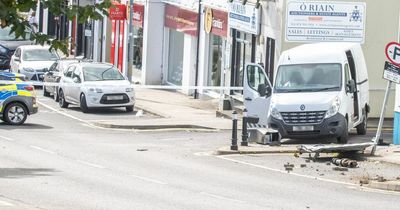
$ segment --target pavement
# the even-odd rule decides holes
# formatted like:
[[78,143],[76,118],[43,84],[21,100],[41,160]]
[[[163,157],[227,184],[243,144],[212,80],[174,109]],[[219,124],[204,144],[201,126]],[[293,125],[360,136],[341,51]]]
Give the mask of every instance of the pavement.
[[232,121],[228,119],[220,117],[216,117],[216,109],[218,106],[218,99],[195,99],[191,96],[188,96],[174,91],[147,89],[138,89],[136,92],[136,97],[137,101],[135,105],[137,109],[141,109],[148,113],[158,116],[158,118],[146,119],[137,119],[133,118],[129,119],[119,119],[103,121],[97,121],[92,124],[101,127],[112,128],[146,130],[167,129],[175,129],[179,128],[184,129],[197,129],[220,130],[224,130],[231,129]]

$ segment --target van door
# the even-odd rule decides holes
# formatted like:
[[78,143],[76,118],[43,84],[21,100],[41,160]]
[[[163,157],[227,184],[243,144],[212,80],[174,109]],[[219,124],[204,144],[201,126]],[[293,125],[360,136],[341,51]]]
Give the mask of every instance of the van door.
[[[346,51],[346,54],[348,62],[348,66],[350,71],[350,75],[353,80],[357,83],[358,80],[356,72],[357,71],[355,63],[352,52],[349,50],[350,51]],[[356,91],[353,95],[353,103],[352,101],[354,108],[353,107],[354,112],[354,120],[355,122],[358,121],[359,117],[359,91],[356,84]]]
[[267,120],[269,112],[270,101],[272,92],[272,86],[265,72],[264,68],[257,64],[247,64],[243,75],[244,87],[243,91],[244,99],[244,104],[247,111],[249,117],[256,117],[260,119],[258,124],[267,126],[268,121]]
[[347,85],[352,78],[349,65],[350,64],[346,63],[344,68],[345,78],[344,84],[345,86],[345,92],[344,103],[346,104],[347,108],[346,110],[348,115],[348,125],[351,125],[348,127],[353,127],[355,115],[354,117],[354,96],[355,94],[348,91],[348,89]]

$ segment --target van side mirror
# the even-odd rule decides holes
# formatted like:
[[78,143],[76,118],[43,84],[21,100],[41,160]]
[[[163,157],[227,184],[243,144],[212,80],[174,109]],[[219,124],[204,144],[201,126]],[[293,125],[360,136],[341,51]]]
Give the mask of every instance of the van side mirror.
[[259,93],[261,97],[266,96],[266,93],[267,89],[265,84],[259,84],[258,87],[257,92]]
[[14,60],[16,62],[20,62],[20,58],[19,57],[15,57]]
[[258,89],[257,91],[260,95],[262,97],[267,96],[265,97],[269,97],[272,93],[272,88],[270,86],[266,86],[266,84],[260,84],[258,85]]
[[356,92],[356,84],[354,80],[349,80],[347,84],[346,85],[346,92],[348,93],[352,93]]

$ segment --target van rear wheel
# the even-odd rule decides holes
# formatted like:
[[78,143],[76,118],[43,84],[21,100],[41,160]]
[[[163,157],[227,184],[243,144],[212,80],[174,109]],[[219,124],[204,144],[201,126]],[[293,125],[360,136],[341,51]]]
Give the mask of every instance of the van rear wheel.
[[356,127],[357,131],[357,134],[360,135],[366,135],[367,131],[367,120],[368,122],[367,117],[368,119],[367,114],[365,114],[363,120],[363,122]]
[[337,142],[340,144],[344,144],[348,143],[349,134],[348,133],[348,123],[346,118],[345,123],[344,130],[341,136],[337,137]]

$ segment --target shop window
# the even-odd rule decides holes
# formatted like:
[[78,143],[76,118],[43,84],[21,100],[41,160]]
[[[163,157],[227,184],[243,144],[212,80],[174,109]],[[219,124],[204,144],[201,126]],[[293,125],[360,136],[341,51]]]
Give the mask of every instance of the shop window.
[[182,85],[183,62],[184,40],[184,33],[183,33],[170,29],[169,40],[169,48],[168,69],[168,77],[167,81],[175,85]]
[[211,86],[220,86],[221,82],[221,78],[222,60],[222,48],[223,42],[221,36],[211,35],[211,37],[210,42],[211,42],[209,63],[208,80],[208,85]]

